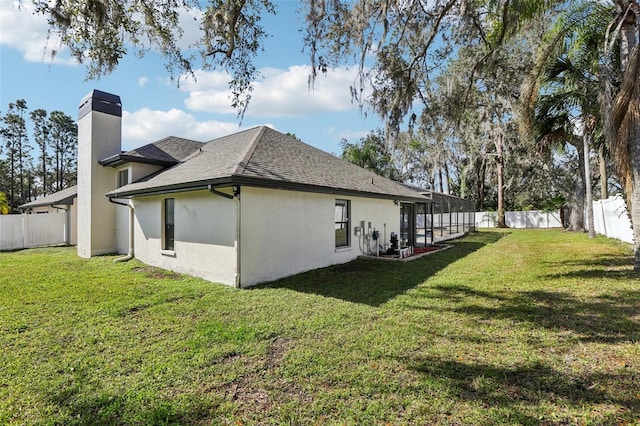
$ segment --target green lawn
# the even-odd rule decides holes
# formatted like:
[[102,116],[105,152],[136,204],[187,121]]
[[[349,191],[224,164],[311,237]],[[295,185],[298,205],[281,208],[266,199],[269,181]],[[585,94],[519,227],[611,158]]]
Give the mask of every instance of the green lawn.
[[245,291],[151,268],[137,262],[113,263],[113,256],[79,259],[74,248],[45,248],[0,254],[0,424],[230,424],[319,424],[371,425],[382,424],[523,424],[527,425],[580,424],[640,424],[640,281],[632,272],[632,248],[600,237],[590,241],[586,235],[556,231],[507,230],[478,233],[454,243],[453,248],[407,263],[363,260],[302,274]]

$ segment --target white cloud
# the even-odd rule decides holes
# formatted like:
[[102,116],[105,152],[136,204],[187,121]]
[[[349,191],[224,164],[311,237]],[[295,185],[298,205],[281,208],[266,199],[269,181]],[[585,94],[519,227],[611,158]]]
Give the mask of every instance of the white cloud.
[[200,28],[200,23],[203,14],[200,10],[193,8],[187,9],[181,8],[179,11],[179,24],[183,31],[182,36],[178,38],[178,47],[183,50],[186,50],[192,47],[192,45],[199,41],[203,34]]
[[[295,117],[327,112],[339,112],[357,108],[352,102],[349,88],[355,83],[357,68],[343,68],[329,71],[326,75],[317,76],[313,89],[309,87],[310,70],[308,66],[292,66],[285,70],[273,68],[264,68],[260,71],[265,78],[255,83],[249,106],[245,116],[262,118],[271,117]],[[196,80],[185,78],[180,90],[190,93],[184,104],[191,110],[227,114],[236,113],[230,106],[231,95],[228,86],[230,78],[227,74],[220,72],[205,72],[200,70],[196,72]]]
[[[31,62],[40,62],[44,60],[59,64],[77,65],[76,61],[69,54],[68,48],[60,46],[60,37],[53,33],[48,37],[48,25],[45,16],[35,14],[35,9],[31,1],[1,1],[0,6],[0,43],[21,51],[25,60]],[[55,50],[55,56],[51,55]]]
[[140,87],[143,87],[148,83],[149,79],[149,78],[145,76],[138,78],[138,83]]
[[191,115],[181,110],[173,109],[166,111],[159,111],[145,108],[134,112],[124,112],[122,121],[123,143],[123,149],[128,150],[157,141],[168,136],[174,136],[196,140],[203,142],[241,130],[236,122],[207,121],[199,122]]
[[343,129],[338,131],[334,128],[329,128],[328,133],[333,137],[340,139],[340,140],[345,139],[349,142],[354,143],[365,137],[372,132],[369,130],[364,130],[356,131],[348,129]]

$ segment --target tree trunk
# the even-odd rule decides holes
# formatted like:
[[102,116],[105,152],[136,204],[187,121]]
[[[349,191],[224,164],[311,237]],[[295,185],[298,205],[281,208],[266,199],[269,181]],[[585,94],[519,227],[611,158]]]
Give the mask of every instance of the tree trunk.
[[478,202],[478,207],[479,211],[484,211],[484,199],[485,185],[486,163],[486,157],[483,156],[480,165],[477,170],[476,183],[476,195]]
[[631,198],[628,203],[628,207],[630,211],[634,238],[634,271],[640,275],[640,126],[636,125],[629,142],[629,147],[630,161],[632,169],[632,193]]
[[590,133],[585,126],[583,133],[584,168],[584,176],[586,200],[587,222],[588,238],[595,238],[593,207],[593,201],[591,181],[590,162],[590,143],[589,145]]
[[497,213],[498,213],[497,224],[497,228],[507,228],[506,222],[504,204],[504,170],[503,147],[503,141],[504,135],[501,133],[497,135],[495,142],[496,152],[497,154],[496,158],[497,176],[497,196],[498,200]]
[[601,189],[601,199],[608,199],[608,177],[606,164],[605,151],[605,145],[601,144],[599,148],[598,156],[599,160],[600,183]]
[[451,181],[449,169],[447,164],[446,159],[443,165],[444,167],[446,181],[447,185],[447,189],[446,193],[449,194],[451,193],[450,183]]
[[13,138],[11,146],[9,151],[10,155],[10,191],[9,204],[10,212],[14,211],[15,203],[15,160],[14,151]]
[[640,27],[637,15],[640,11],[640,5],[638,0],[631,0],[621,1],[616,1],[622,12],[626,12],[627,6],[632,10],[623,17],[620,41],[620,52],[621,70],[625,80],[623,86],[627,83],[632,83],[631,98],[627,107],[628,114],[636,114],[630,120],[630,126],[627,130],[628,137],[627,144],[628,154],[629,176],[631,180],[630,189],[626,191],[627,199],[627,206],[630,213],[634,237],[634,271],[640,275],[640,124],[637,116],[640,105],[640,87],[638,66],[640,62],[640,58],[638,50],[638,34]]
[[575,190],[575,194],[569,201],[570,210],[569,217],[569,224],[566,229],[569,231],[580,232],[584,232],[584,210],[585,212],[584,194],[585,190],[584,175],[581,170],[584,170],[584,149],[582,144],[575,144],[578,153],[579,161],[578,172],[576,173]]

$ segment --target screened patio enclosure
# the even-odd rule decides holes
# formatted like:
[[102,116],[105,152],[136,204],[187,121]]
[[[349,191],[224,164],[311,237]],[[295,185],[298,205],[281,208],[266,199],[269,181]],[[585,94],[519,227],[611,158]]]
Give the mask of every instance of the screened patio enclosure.
[[400,220],[400,247],[412,246],[418,248],[426,247],[432,244],[461,236],[475,229],[475,202],[446,194],[426,191],[422,194],[431,198],[430,202],[413,204],[407,203],[401,203]]

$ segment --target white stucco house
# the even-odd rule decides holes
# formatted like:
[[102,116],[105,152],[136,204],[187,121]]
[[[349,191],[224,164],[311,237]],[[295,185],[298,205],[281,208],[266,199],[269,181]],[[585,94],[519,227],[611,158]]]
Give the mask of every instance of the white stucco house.
[[410,229],[401,229],[401,222],[408,226],[407,213],[424,211],[430,200],[415,190],[370,172],[268,127],[256,127],[204,143],[175,137],[169,137],[128,152],[121,152],[121,102],[118,96],[94,90],[82,100],[79,110],[78,129],[79,133],[77,205],[78,219],[77,253],[82,257],[118,252],[151,265],[238,287],[245,287],[313,269],[350,261],[390,244],[392,234],[415,238]]

